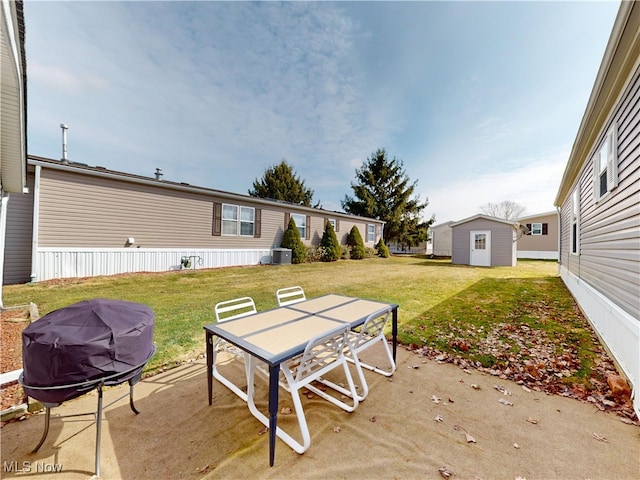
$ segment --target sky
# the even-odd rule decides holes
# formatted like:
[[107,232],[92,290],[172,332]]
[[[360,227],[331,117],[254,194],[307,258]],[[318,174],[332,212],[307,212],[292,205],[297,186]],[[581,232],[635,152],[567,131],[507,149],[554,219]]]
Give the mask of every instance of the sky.
[[28,114],[28,154],[57,159],[62,158],[61,122],[67,125],[68,160],[151,177],[161,167],[164,179],[246,195],[267,169],[286,160],[324,209],[340,211],[345,196],[352,197],[357,170],[380,149],[400,161],[421,202],[429,202],[423,213],[426,220],[435,216],[435,224],[459,220],[481,213],[481,206],[508,200],[524,206],[526,215],[553,211],[556,193],[592,89],[619,6],[618,1],[584,2],[453,2],[261,2],[43,1],[25,0]]

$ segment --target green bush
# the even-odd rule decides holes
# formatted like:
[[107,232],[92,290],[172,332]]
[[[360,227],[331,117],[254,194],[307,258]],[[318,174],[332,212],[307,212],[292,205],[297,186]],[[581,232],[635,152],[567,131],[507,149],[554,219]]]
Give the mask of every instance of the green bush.
[[366,258],[366,253],[364,243],[358,228],[354,225],[349,233],[347,237],[347,245],[351,246],[350,254],[350,258],[358,260]]
[[327,221],[325,227],[325,228],[320,244],[324,249],[322,260],[327,262],[336,261],[340,258],[342,251],[341,247],[338,240],[335,232],[331,223]]
[[286,248],[291,249],[292,253],[291,258],[292,263],[295,264],[304,263],[306,259],[306,248],[302,241],[297,227],[293,218],[290,218],[287,230],[284,232],[281,244],[281,248]]
[[383,240],[382,237],[376,245],[376,248],[379,256],[383,258],[387,258],[390,256],[390,252],[386,244]]

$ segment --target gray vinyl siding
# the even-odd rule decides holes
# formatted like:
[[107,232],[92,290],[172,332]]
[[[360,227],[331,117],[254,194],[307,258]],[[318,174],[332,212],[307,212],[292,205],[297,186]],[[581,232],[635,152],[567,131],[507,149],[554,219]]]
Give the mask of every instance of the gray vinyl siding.
[[[580,255],[571,255],[570,231],[571,195],[562,204],[562,261],[568,270],[600,292],[625,311],[638,318],[640,309],[639,293],[640,289],[640,70],[636,70],[633,78],[586,160],[577,182],[580,188],[580,221],[579,225]],[[597,202],[594,197],[593,155],[600,147],[613,121],[617,121],[618,135],[618,186]]]
[[31,239],[33,220],[33,198],[34,176],[30,174],[27,178],[27,184],[30,194],[14,193],[10,194],[7,211],[4,262],[3,283],[8,285],[30,282],[31,270],[32,244]]
[[491,231],[491,266],[513,266],[514,244],[514,229],[511,225],[484,219],[478,219],[452,226],[452,264],[470,264],[470,231],[487,230]]

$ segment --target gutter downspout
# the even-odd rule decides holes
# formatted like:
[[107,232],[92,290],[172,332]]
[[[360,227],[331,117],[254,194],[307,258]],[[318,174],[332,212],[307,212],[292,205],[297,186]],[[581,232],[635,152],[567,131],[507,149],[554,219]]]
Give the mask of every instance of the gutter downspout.
[[31,261],[32,265],[31,269],[30,282],[35,282],[39,279],[37,278],[38,266],[38,244],[39,226],[40,184],[42,167],[36,164],[35,171],[34,188],[32,236],[32,246]]
[[4,191],[0,190],[0,264],[0,310],[4,309],[2,297],[2,293],[4,270],[4,261],[6,241],[5,234],[6,236],[6,219],[8,210],[9,194],[5,194]]

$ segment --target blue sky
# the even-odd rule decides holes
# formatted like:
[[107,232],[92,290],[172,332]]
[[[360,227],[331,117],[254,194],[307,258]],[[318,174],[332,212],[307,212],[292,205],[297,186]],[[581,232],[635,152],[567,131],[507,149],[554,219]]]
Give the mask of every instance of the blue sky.
[[345,195],[351,196],[355,172],[379,147],[401,160],[422,201],[429,200],[424,217],[436,216],[436,224],[479,214],[481,205],[510,199],[526,207],[528,215],[553,210],[553,201],[594,82],[620,3],[614,2],[113,2],[25,1],[28,96],[28,153],[58,159],[62,156],[60,123],[67,123],[69,160],[152,177],[157,167],[162,168],[165,179],[245,194],[266,169],[285,158],[326,209],[339,211]]

